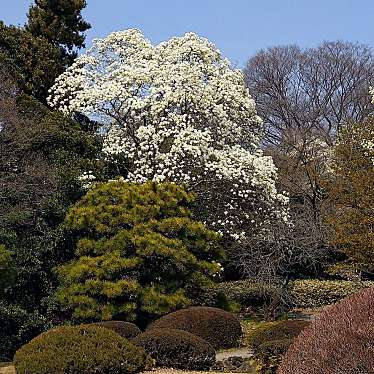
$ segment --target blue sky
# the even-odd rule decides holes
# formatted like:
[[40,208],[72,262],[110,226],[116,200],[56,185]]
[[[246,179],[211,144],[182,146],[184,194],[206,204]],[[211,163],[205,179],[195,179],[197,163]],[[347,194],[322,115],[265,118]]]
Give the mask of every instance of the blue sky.
[[[325,40],[340,40],[356,41],[374,46],[374,0],[209,0],[87,0],[88,5],[84,13],[85,18],[93,25],[87,36],[87,46],[93,38],[102,37],[111,32],[132,27],[140,28],[149,39],[156,43],[189,31],[193,31],[213,41],[222,52],[235,64],[243,66],[246,60],[260,49],[275,45],[295,43],[301,46],[315,46]],[[33,0],[0,0],[0,17],[6,24],[21,24],[25,22],[27,9]]]

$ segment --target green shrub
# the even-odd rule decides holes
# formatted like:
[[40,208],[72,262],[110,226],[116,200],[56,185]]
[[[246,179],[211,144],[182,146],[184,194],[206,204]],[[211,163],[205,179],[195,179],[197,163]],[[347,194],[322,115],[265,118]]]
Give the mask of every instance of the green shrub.
[[9,304],[3,301],[0,301],[0,361],[11,361],[16,350],[22,345],[50,327],[45,318],[36,312],[32,313],[28,312],[20,307],[16,305]]
[[370,287],[374,287],[374,281],[356,281],[334,280],[319,280],[312,279],[308,280],[301,280],[293,281],[290,285],[290,294],[296,306],[306,308],[319,307],[336,303],[342,299],[357,292],[362,289]]
[[298,336],[300,332],[311,323],[307,321],[297,320],[285,320],[283,321],[267,322],[259,324],[248,334],[247,341],[249,347],[253,350],[254,356],[257,362],[257,372],[260,374],[274,374],[288,348],[294,339]]
[[90,374],[110,373],[117,374],[130,374],[142,371],[151,361],[148,355],[140,348],[106,328],[82,325],[78,326],[60,327],[41,334],[19,349],[16,353],[14,359],[14,364],[18,374],[79,374],[83,373]]
[[205,307],[191,307],[186,309],[182,309],[162,317],[150,325],[147,329],[164,328],[182,330],[192,333],[208,341],[215,349],[224,348],[231,348],[237,346],[242,335],[242,329],[239,320],[232,314],[217,308]]
[[259,347],[262,345],[271,341],[279,341],[292,339],[298,336],[301,331],[310,324],[310,322],[301,320],[285,320],[283,321],[279,321],[262,323],[257,327],[248,335],[247,340],[248,344],[254,351],[256,355],[259,351]]
[[213,347],[205,340],[197,336],[186,331],[163,328],[161,329],[151,329],[139,335],[132,340],[135,344],[140,346],[156,361],[156,365],[160,367],[168,367],[193,370],[207,370],[212,366],[215,361],[215,352]]
[[118,334],[124,338],[128,339],[132,339],[133,338],[141,333],[141,331],[135,324],[127,322],[121,321],[106,321],[102,322],[98,322],[90,324],[90,326],[95,326],[108,328]]

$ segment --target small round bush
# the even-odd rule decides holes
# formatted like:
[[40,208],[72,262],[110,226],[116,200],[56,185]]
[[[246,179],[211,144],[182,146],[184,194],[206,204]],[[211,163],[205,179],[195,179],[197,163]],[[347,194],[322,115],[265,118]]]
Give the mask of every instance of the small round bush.
[[275,374],[277,369],[281,362],[284,355],[287,351],[293,340],[294,339],[283,339],[279,340],[274,340],[265,342],[260,345],[257,350],[255,357],[257,360],[256,374]]
[[374,288],[369,288],[361,291],[328,308],[299,335],[288,350],[278,370],[278,374],[365,374],[374,373]]
[[103,327],[83,326],[69,326],[56,328],[41,334],[19,349],[16,353],[14,359],[14,364],[18,374],[82,374],[99,374],[103,373],[124,374],[130,374],[140,372],[151,362],[149,356],[141,349],[112,331]]
[[168,329],[165,328],[161,329],[151,329],[139,335],[133,339],[133,342],[141,347],[156,361],[156,365],[160,367],[169,367],[194,370],[207,370],[212,366],[215,361],[215,352],[213,347],[205,340],[191,333],[182,330]]
[[278,321],[266,323],[262,324],[250,333],[247,340],[249,346],[256,352],[261,345],[268,342],[273,341],[289,340],[297,337],[303,329],[307,327],[311,323],[303,320],[285,320],[283,321]]
[[98,322],[90,324],[90,326],[94,326],[103,327],[111,330],[118,334],[124,338],[128,339],[132,339],[133,338],[141,333],[141,330],[134,324],[129,322],[119,321],[104,321],[102,322]]
[[149,329],[158,328],[168,328],[186,331],[196,335],[208,341],[215,349],[226,348],[231,348],[237,346],[242,334],[242,329],[239,320],[232,314],[217,308],[205,307],[191,307],[186,309],[182,309],[162,317],[149,326]]

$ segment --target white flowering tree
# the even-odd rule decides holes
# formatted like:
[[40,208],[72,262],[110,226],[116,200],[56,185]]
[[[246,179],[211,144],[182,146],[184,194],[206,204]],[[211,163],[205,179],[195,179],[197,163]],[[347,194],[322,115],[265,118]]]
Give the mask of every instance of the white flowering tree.
[[245,86],[241,70],[231,68],[229,61],[223,58],[219,50],[207,40],[191,32],[154,46],[137,30],[133,29],[113,33],[104,39],[94,41],[93,46],[59,77],[51,90],[49,104],[67,114],[82,113],[100,122],[106,130],[103,152],[110,158],[121,157],[126,167],[125,180],[139,182],[148,180],[161,181],[167,180],[186,185],[198,194],[198,211],[211,228],[239,237],[255,227],[263,225],[265,220],[287,218],[287,198],[277,192],[275,185],[276,169],[271,158],[263,155],[259,145],[263,123],[256,113],[254,101]]

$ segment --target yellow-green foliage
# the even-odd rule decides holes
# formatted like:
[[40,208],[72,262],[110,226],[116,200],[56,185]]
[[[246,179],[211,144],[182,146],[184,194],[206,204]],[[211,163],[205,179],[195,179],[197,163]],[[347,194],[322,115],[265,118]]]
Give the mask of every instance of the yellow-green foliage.
[[142,348],[137,347],[124,338],[104,327],[96,327],[84,326],[67,326],[54,329],[41,334],[19,349],[16,353],[14,359],[14,364],[18,374],[63,374],[67,373],[74,374],[87,373],[104,374],[108,373],[129,374],[140,372],[150,365],[152,361]]
[[76,260],[57,269],[61,284],[56,297],[64,305],[72,308],[73,314],[76,318],[87,319],[108,320],[117,315],[131,319],[142,314],[153,316],[166,313],[181,306],[188,305],[190,301],[186,289],[197,289],[219,271],[219,266],[215,261],[222,258],[223,252],[219,244],[219,235],[205,228],[204,224],[192,220],[189,206],[194,200],[194,195],[174,184],[149,182],[142,184],[128,183],[120,180],[96,185],[67,213],[66,226],[77,238],[76,251]]
[[295,281],[290,284],[290,293],[296,306],[301,307],[319,307],[335,303],[344,298],[364,288],[374,287],[374,281],[361,281],[327,280],[315,280],[311,279],[309,280],[299,280]]
[[345,257],[344,261],[330,269],[334,272],[349,271],[374,271],[374,215],[373,211],[374,201],[374,119],[373,116],[360,123],[347,124],[342,130],[335,146],[331,164],[332,173],[326,188],[331,204],[334,208],[329,213],[326,220],[331,232],[331,242]]

